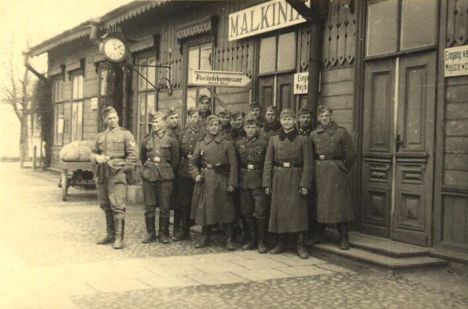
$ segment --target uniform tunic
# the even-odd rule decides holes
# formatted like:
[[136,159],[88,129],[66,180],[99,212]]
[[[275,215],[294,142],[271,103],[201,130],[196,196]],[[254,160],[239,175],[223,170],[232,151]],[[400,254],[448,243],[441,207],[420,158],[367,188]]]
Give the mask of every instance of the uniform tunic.
[[308,231],[308,211],[307,198],[303,197],[299,194],[300,187],[308,188],[310,192],[312,182],[313,160],[312,148],[308,137],[297,135],[297,131],[295,130],[286,134],[282,131],[277,135],[271,137],[269,142],[264,164],[263,179],[263,187],[267,187],[271,189],[272,194],[269,227],[269,232],[280,233],[290,233]]
[[194,181],[197,175],[203,175],[203,182],[196,183],[193,196],[191,217],[200,225],[208,225],[233,222],[235,218],[235,212],[233,200],[233,194],[226,191],[227,186],[230,185],[237,187],[238,177],[238,168],[236,155],[234,145],[230,140],[226,139],[222,133],[220,133],[214,137],[208,134],[202,139],[198,141],[194,153],[190,160],[189,170]]
[[178,169],[177,176],[177,188],[176,205],[180,207],[190,207],[193,191],[193,181],[189,171],[189,161],[195,151],[196,143],[205,136],[205,133],[201,126],[197,126],[189,125],[186,129],[181,132],[180,141],[180,152],[181,156],[180,163]]
[[349,176],[349,172],[354,162],[354,157],[352,143],[352,138],[345,128],[339,126],[333,121],[330,126],[326,128],[319,126],[316,130],[311,133],[311,138],[314,148],[316,161],[314,170],[316,182],[317,202],[317,219],[319,223],[328,223],[347,222],[353,220],[352,196]]
[[275,121],[274,123],[270,125],[268,122],[264,122],[264,125],[261,131],[261,134],[265,139],[268,142],[271,136],[277,135],[280,131],[281,129],[281,125],[279,121]]
[[173,190],[173,182],[175,177],[174,170],[177,166],[179,161],[179,148],[178,141],[171,137],[165,133],[158,135],[155,131],[142,138],[140,156],[143,165],[142,172],[143,184],[144,202],[147,212],[154,213],[155,207],[160,206],[162,215],[168,215],[170,201]]
[[240,208],[242,215],[247,216],[253,215],[259,219],[265,219],[266,207],[266,198],[262,184],[263,168],[268,143],[262,138],[258,136],[250,139],[245,137],[236,142],[235,144],[238,156],[240,174],[239,175],[240,203]]
[[301,135],[306,136],[310,136],[310,134],[312,131],[312,127],[302,128],[304,127],[298,126],[298,134]]
[[96,163],[95,170],[95,177],[99,203],[101,208],[105,211],[112,211],[123,216],[126,206],[126,177],[125,168],[127,165],[136,163],[137,159],[137,154],[135,141],[133,135],[127,130],[118,126],[101,132],[97,135],[90,157],[90,161],[95,162],[96,155],[104,155],[110,158],[109,163],[101,165]]

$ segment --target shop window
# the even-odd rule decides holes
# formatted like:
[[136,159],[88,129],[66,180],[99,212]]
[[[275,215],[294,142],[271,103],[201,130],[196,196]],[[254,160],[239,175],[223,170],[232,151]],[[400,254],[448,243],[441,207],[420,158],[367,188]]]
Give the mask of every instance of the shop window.
[[293,85],[293,77],[296,70],[296,55],[297,41],[295,32],[290,32],[263,38],[260,40],[259,73],[259,103],[265,108],[271,105],[276,105],[279,109],[288,108],[295,108],[294,104]]
[[156,93],[154,88],[147,81],[148,79],[151,83],[156,84],[156,68],[154,67],[156,64],[156,58],[151,56],[145,57],[143,56],[138,59],[138,70],[145,78],[141,76],[138,77],[137,93],[138,107],[138,140],[140,141],[149,131],[149,114],[156,110]]
[[195,45],[188,48],[188,81],[186,103],[186,108],[194,107],[197,103],[197,98],[201,95],[206,95],[211,97],[211,94],[207,88],[201,87],[191,86],[192,78],[194,70],[212,70],[212,57],[213,43],[207,43],[205,44]]
[[367,9],[366,56],[373,56],[382,55],[404,50],[429,46],[434,45],[436,37],[437,13],[438,0],[374,0],[367,3]]
[[72,88],[72,101],[70,107],[70,116],[69,123],[64,125],[66,129],[69,124],[70,128],[70,140],[73,141],[78,140],[82,140],[83,134],[83,74],[75,74],[71,76]]
[[52,99],[54,106],[54,145],[63,145],[64,116],[64,93],[63,95],[64,87],[63,88],[64,83],[62,77],[63,76],[59,76],[54,79],[53,84],[52,95]]

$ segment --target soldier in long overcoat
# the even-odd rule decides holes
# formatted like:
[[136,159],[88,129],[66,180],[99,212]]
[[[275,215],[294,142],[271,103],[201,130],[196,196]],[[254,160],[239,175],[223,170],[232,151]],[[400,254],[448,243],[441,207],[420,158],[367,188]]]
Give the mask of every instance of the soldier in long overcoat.
[[278,135],[274,135],[270,138],[264,164],[263,179],[263,186],[267,195],[271,195],[271,207],[269,225],[269,231],[278,234],[277,243],[270,253],[275,254],[282,252],[285,248],[286,233],[295,233],[297,237],[297,253],[302,258],[308,258],[308,253],[304,245],[305,233],[308,229],[308,213],[307,196],[311,190],[313,166],[313,155],[309,137],[299,135],[295,127],[296,115],[291,109],[285,109],[281,112],[280,119],[282,127]]
[[337,224],[340,236],[340,248],[345,250],[349,249],[348,232],[348,222],[352,221],[354,217],[353,215],[351,186],[349,177],[349,173],[354,163],[354,155],[352,142],[352,138],[345,128],[337,125],[332,119],[332,110],[324,106],[319,106],[318,111],[318,119],[319,125],[317,129],[311,133],[311,138],[315,153],[315,172],[317,199],[317,215],[319,239],[323,237],[326,224]]
[[101,209],[103,209],[105,213],[107,236],[97,244],[108,244],[113,243],[113,249],[119,249],[123,248],[126,204],[126,174],[137,161],[137,154],[135,141],[133,135],[127,130],[119,126],[119,118],[116,110],[112,107],[106,107],[102,113],[107,129],[97,135],[94,146],[90,155],[90,161],[96,163],[95,176],[98,198]]
[[174,221],[174,229],[176,233],[173,239],[175,241],[180,241],[188,238],[189,236],[191,204],[194,184],[189,171],[189,161],[194,153],[197,142],[205,136],[205,132],[201,125],[200,117],[198,108],[193,107],[188,109],[187,113],[188,117],[187,127],[182,130],[180,138],[180,153],[181,157],[176,180],[177,194],[175,202],[181,213],[181,219],[179,223],[175,218]]
[[209,243],[210,225],[223,224],[226,235],[226,248],[229,250],[234,250],[235,246],[233,242],[233,222],[235,218],[235,212],[233,200],[233,193],[237,187],[238,177],[238,168],[236,155],[234,145],[232,141],[225,138],[221,131],[221,126],[219,117],[215,115],[210,115],[206,120],[206,136],[202,139],[198,141],[193,154],[189,162],[189,167],[190,173],[196,184],[196,191],[194,188],[194,198],[192,202],[192,212],[191,216],[195,219],[196,223],[202,226],[202,237],[197,247],[206,247]]
[[179,145],[177,140],[166,134],[165,130],[166,126],[164,113],[156,112],[152,114],[152,131],[141,140],[140,153],[140,157],[142,165],[143,190],[145,209],[145,221],[148,234],[142,243],[148,243],[156,240],[155,223],[155,214],[156,207],[160,207],[159,218],[159,242],[166,244],[169,242],[169,221],[171,200],[173,196],[173,191],[175,175],[174,171],[178,165],[179,159]]
[[267,147],[267,141],[259,136],[260,127],[257,119],[253,117],[248,117],[245,121],[244,125],[246,136],[239,140],[235,144],[238,156],[240,172],[239,176],[240,210],[246,224],[243,230],[247,229],[251,239],[241,248],[245,250],[251,250],[258,247],[259,253],[267,253],[266,240],[266,232],[267,228],[266,223],[266,196],[262,184],[263,168]]

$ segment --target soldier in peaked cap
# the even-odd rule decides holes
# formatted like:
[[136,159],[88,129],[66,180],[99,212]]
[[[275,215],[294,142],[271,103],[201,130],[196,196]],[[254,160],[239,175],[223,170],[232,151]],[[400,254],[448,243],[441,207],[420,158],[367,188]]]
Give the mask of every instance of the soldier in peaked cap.
[[308,258],[308,253],[305,247],[305,233],[308,229],[308,213],[307,196],[312,186],[313,156],[309,137],[299,135],[295,127],[296,121],[296,114],[290,109],[285,109],[281,112],[280,119],[282,127],[279,134],[272,136],[269,141],[263,171],[263,186],[267,195],[271,195],[271,207],[269,225],[269,231],[278,234],[276,247],[270,251],[273,255],[282,252],[286,246],[286,233],[295,233],[297,240],[297,253],[302,258]]
[[278,134],[281,128],[281,124],[278,120],[278,111],[276,107],[274,106],[269,106],[266,111],[265,114],[265,120],[263,128],[261,133],[264,138],[268,141],[271,136],[276,135]]
[[[232,112],[230,122],[232,127],[231,134],[233,141],[235,141],[239,140],[245,136],[245,132],[243,128],[244,122],[245,113],[240,111]],[[257,122],[259,125],[258,121]]]
[[[198,108],[193,107],[188,109],[187,126],[181,133],[180,144],[180,153],[181,157],[176,180],[177,194],[175,202],[177,206],[174,217],[174,226],[175,236],[173,237],[173,241],[180,241],[189,238],[190,218],[190,208],[192,197],[194,184],[189,171],[189,160],[191,159],[195,149],[196,143],[205,136],[205,132],[201,125],[201,121]],[[180,213],[180,220],[177,219],[178,213]]]
[[237,141],[235,144],[239,160],[239,166],[240,170],[239,179],[240,201],[240,207],[241,213],[247,223],[243,230],[247,228],[250,239],[241,249],[250,250],[257,248],[260,253],[267,253],[266,240],[267,221],[266,218],[266,198],[264,190],[262,186],[262,177],[264,161],[267,147],[267,141],[259,136],[260,127],[257,119],[253,117],[249,117],[245,120],[244,129],[246,136]]
[[262,107],[259,103],[255,102],[252,102],[249,106],[249,116],[254,116],[252,117],[256,118],[259,123],[260,126],[263,127],[264,120],[262,117]]
[[147,236],[142,242],[147,244],[156,240],[155,219],[156,207],[160,207],[159,218],[159,241],[164,244],[169,243],[169,225],[170,207],[173,191],[175,173],[179,160],[179,144],[177,140],[166,134],[166,115],[160,112],[156,112],[151,115],[152,131],[142,139],[140,147],[140,158],[142,165],[143,190],[145,209],[145,220],[147,232]]
[[209,241],[210,225],[223,224],[226,236],[226,248],[229,250],[234,250],[235,246],[233,242],[233,222],[235,218],[235,211],[233,201],[233,193],[237,187],[238,177],[238,169],[235,148],[231,140],[225,138],[221,131],[221,126],[219,117],[215,115],[207,116],[206,123],[206,136],[202,139],[198,141],[189,163],[190,174],[196,183],[192,205],[192,212],[191,216],[195,219],[196,223],[202,226],[202,236],[199,242],[196,246],[199,248],[209,245]]
[[312,131],[312,114],[310,108],[306,107],[301,107],[298,112],[298,118],[297,123],[298,133],[301,135],[309,136]]
[[210,109],[212,100],[209,96],[203,94],[198,97],[198,103],[197,107],[199,108],[200,121],[201,120],[202,125],[203,127],[206,119],[206,118],[212,114]]
[[318,109],[318,119],[319,125],[316,130],[311,133],[311,138],[315,154],[315,162],[317,205],[317,215],[318,227],[317,232],[319,242],[323,237],[326,224],[336,224],[338,228],[340,236],[340,248],[344,250],[349,249],[348,232],[348,223],[353,220],[353,213],[351,187],[349,173],[354,163],[354,154],[351,136],[344,127],[339,126],[333,121],[331,108],[321,105]]
[[222,133],[224,133],[227,138],[232,138],[231,133],[232,128],[230,123],[231,113],[230,111],[224,108],[217,112],[221,122],[221,127]]
[[105,131],[99,133],[96,138],[90,157],[90,161],[96,163],[95,176],[99,202],[100,206],[105,212],[107,234],[105,238],[98,242],[98,244],[106,244],[113,243],[114,250],[123,248],[126,204],[126,174],[136,162],[137,158],[136,144],[133,136],[129,131],[119,126],[119,118],[116,110],[112,107],[108,107],[103,110],[102,115],[107,127]]

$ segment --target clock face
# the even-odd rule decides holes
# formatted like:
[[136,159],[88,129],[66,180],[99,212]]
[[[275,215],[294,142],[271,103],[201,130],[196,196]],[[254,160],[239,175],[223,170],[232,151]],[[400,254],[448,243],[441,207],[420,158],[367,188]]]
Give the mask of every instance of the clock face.
[[103,44],[103,52],[106,57],[111,61],[118,62],[124,60],[126,56],[127,51],[125,43],[121,40],[117,38],[108,38]]

